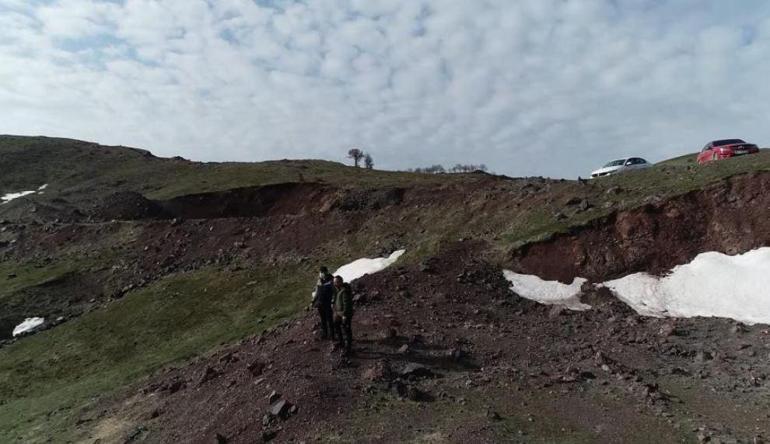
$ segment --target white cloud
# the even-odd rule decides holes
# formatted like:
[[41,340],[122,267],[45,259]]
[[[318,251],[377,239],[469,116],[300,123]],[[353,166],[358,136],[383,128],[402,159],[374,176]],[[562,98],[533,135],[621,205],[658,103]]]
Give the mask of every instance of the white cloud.
[[575,176],[614,156],[636,153],[657,160],[694,150],[711,138],[743,137],[764,145],[770,144],[770,129],[762,121],[770,110],[769,94],[770,5],[758,0],[739,2],[706,1],[590,0],[455,1],[317,0],[311,2],[232,0],[127,0],[121,1],[65,0],[42,2],[0,0],[0,133],[57,135],[148,148],[162,155],[180,155],[203,160],[255,160],[290,157],[318,157],[342,160],[347,147],[354,144],[372,152],[379,167],[402,168],[436,163],[485,162],[504,174]]

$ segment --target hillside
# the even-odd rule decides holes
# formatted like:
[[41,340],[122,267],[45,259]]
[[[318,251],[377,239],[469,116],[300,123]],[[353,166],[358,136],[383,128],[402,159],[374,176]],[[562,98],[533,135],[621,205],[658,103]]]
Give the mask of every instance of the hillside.
[[[767,418],[767,326],[744,326],[723,318],[661,319],[640,316],[601,289],[588,290],[583,297],[595,308],[587,313],[558,310],[513,295],[500,271],[510,269],[568,283],[579,276],[598,282],[642,270],[661,274],[707,250],[739,254],[769,244],[770,152],[700,167],[683,161],[664,162],[649,170],[588,182],[475,174],[433,175],[362,170],[322,160],[211,164],[155,157],[147,151],[64,139],[1,136],[0,145],[0,195],[43,189],[0,206],[0,441],[171,442],[252,442],[264,438],[331,441],[620,442],[692,442],[700,435],[747,440],[770,435]],[[359,299],[355,327],[361,340],[357,356],[345,360],[313,337],[315,315],[305,311],[319,264],[334,268],[362,257],[380,257],[402,248],[407,251],[394,267],[354,282]],[[298,412],[284,421],[264,417],[271,389],[298,406]],[[12,341],[12,328],[32,315],[49,319],[46,330]]]

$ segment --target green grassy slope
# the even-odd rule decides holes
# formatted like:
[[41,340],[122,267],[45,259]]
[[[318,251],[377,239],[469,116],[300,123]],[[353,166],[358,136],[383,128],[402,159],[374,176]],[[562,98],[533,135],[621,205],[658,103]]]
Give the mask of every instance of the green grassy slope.
[[68,139],[18,136],[0,136],[0,194],[35,189],[45,183],[50,184],[48,193],[59,197],[81,199],[85,197],[99,198],[116,191],[127,190],[140,192],[151,198],[166,199],[182,195],[286,182],[319,182],[348,186],[390,186],[403,183],[433,183],[454,181],[454,177],[396,172],[388,172],[349,167],[335,162],[316,160],[272,161],[252,163],[204,163],[155,157],[146,151],[123,147],[107,147],[92,143]]
[[211,269],[172,276],[136,292],[121,300],[51,330],[32,336],[0,350],[0,442],[36,442],[51,439],[57,443],[75,439],[74,417],[98,399],[168,364],[193,357],[217,344],[228,343],[250,334],[255,334],[296,312],[307,303],[307,282],[299,277],[310,275],[310,270],[279,268],[265,269],[233,272]]

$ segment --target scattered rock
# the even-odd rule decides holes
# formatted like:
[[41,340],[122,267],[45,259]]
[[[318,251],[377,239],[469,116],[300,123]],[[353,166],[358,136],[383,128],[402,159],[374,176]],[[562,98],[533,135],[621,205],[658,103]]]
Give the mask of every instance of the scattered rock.
[[702,362],[713,360],[713,356],[710,352],[704,351],[698,351],[695,356],[695,361],[697,362],[704,363]]
[[398,335],[396,329],[394,328],[390,328],[386,329],[383,335],[383,339],[387,341],[392,341],[396,339]]
[[667,322],[662,325],[659,330],[658,334],[662,337],[667,338],[665,337],[678,336],[680,333],[676,326],[674,322]]
[[567,314],[568,310],[563,305],[555,304],[556,305],[552,305],[551,309],[549,311],[548,316],[551,318],[555,318],[565,314]]
[[247,365],[247,369],[252,375],[256,377],[262,375],[263,371],[264,371],[265,365],[264,363],[258,360],[256,360]]
[[746,333],[748,330],[746,326],[741,323],[737,323],[732,326],[730,330],[732,334],[739,334]]
[[423,365],[418,363],[408,363],[400,373],[401,376],[406,378],[411,377],[416,378],[427,377],[431,377],[436,376],[430,369]]
[[582,200],[578,206],[578,210],[581,211],[586,211],[594,206],[587,201],[586,199]]
[[406,397],[411,401],[420,402],[428,400],[428,394],[413,386],[408,386],[407,391]]
[[466,356],[466,354],[462,349],[456,348],[454,348],[447,351],[447,357],[453,361],[455,362],[459,362],[463,360]]
[[290,410],[292,406],[285,400],[279,400],[275,402],[270,406],[270,414],[275,417],[283,419],[288,418]]
[[263,430],[261,435],[262,441],[263,442],[268,442],[274,439],[277,435],[277,431],[271,429],[269,430]]
[[495,411],[490,408],[492,407],[487,407],[486,412],[486,417],[489,419],[493,421],[498,421],[502,420],[502,417]]
[[219,370],[209,366],[207,366],[200,378],[198,384],[199,386],[211,380],[221,376],[222,372]]
[[277,391],[273,390],[268,396],[268,401],[271,405],[272,404],[274,403],[281,398],[281,396]]

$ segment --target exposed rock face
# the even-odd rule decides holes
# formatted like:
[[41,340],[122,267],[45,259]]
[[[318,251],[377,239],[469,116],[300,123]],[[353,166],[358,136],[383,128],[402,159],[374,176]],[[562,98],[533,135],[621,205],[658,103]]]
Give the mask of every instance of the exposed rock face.
[[695,191],[655,204],[649,204],[637,209],[619,212],[593,222],[568,234],[555,235],[551,240],[528,245],[511,253],[512,266],[519,272],[537,275],[545,279],[569,282],[577,276],[599,281],[641,271],[660,273],[690,261],[701,252],[712,251],[735,254],[770,244],[770,226],[767,222],[770,205],[770,172],[749,176],[738,176],[707,189]]

